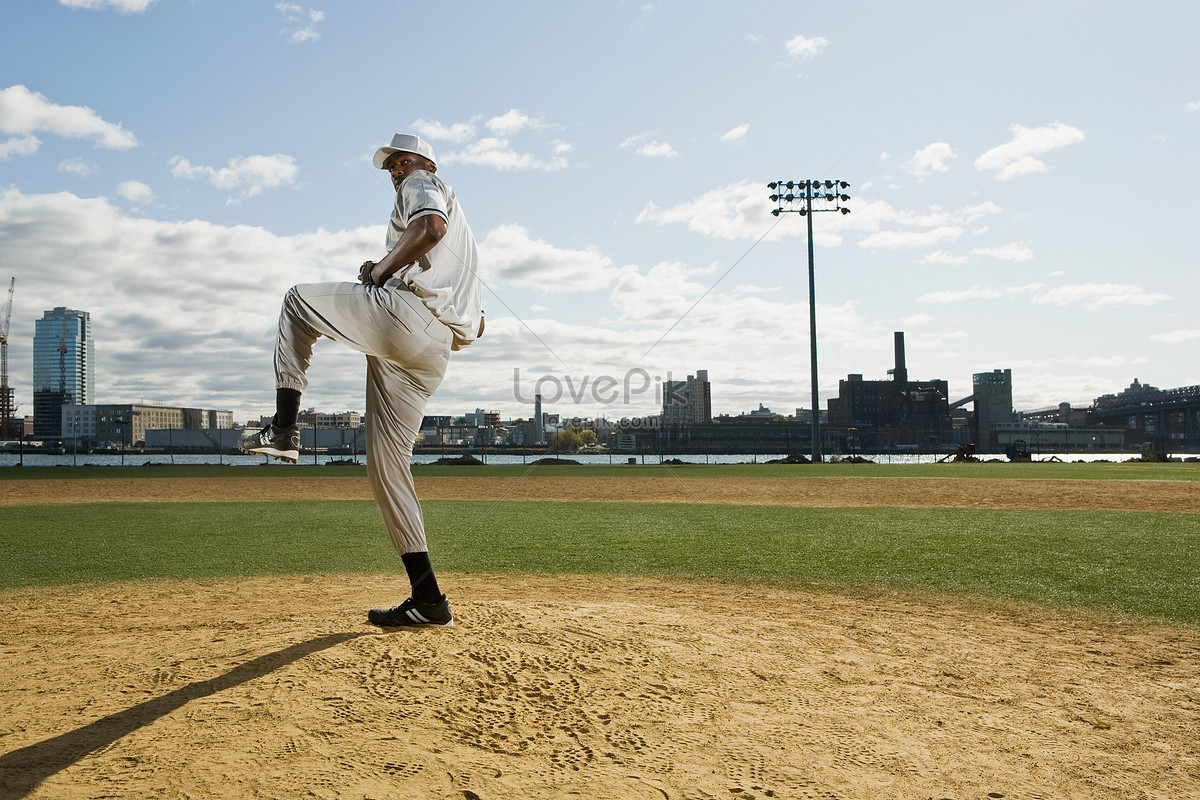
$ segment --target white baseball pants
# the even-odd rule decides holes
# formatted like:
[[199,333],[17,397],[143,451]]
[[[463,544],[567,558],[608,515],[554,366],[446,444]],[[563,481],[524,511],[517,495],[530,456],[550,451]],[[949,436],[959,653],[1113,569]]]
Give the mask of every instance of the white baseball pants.
[[366,444],[369,482],[395,550],[402,553],[427,551],[423,518],[410,470],[412,448],[418,434],[428,399],[442,382],[448,363],[452,335],[450,329],[438,321],[415,295],[395,281],[384,287],[345,282],[295,285],[286,293],[280,315],[274,361],[277,388],[290,388],[303,392],[309,383],[306,376],[316,339],[322,335],[365,354],[367,363],[366,390]]

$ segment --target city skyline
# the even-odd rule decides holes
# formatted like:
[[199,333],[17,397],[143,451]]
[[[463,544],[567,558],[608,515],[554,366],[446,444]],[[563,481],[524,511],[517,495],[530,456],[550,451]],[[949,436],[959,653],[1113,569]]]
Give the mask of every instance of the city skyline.
[[[7,7],[0,36],[7,58],[0,96],[0,277],[17,276],[9,354],[10,378],[21,415],[32,412],[32,333],[37,313],[60,306],[89,310],[97,337],[96,400],[228,408],[241,420],[271,408],[271,345],[280,295],[291,283],[354,278],[359,262],[381,255],[391,190],[369,155],[396,131],[418,132],[432,143],[480,242],[489,332],[456,356],[427,413],[450,413],[485,402],[508,417],[529,417],[528,391],[541,377],[557,380],[572,416],[635,417],[658,412],[652,391],[604,402],[573,390],[600,380],[680,380],[700,367],[712,375],[714,414],[764,405],[791,411],[809,402],[805,221],[795,215],[770,216],[769,181],[831,177],[849,182],[850,212],[814,219],[822,407],[849,373],[881,378],[891,364],[893,331],[906,330],[912,375],[948,381],[952,401],[968,396],[973,373],[1011,368],[1017,409],[1084,404],[1140,381],[1165,388],[1200,384],[1199,329],[1188,303],[1194,293],[1194,145],[1200,126],[1199,62],[1188,35],[1200,13],[1191,3],[1012,3],[996,9],[945,2],[814,8],[773,1],[735,12],[715,3],[570,5],[543,14],[467,2],[444,15],[458,54],[423,83],[393,79],[393,49],[403,46],[405,63],[440,62],[445,44],[433,38],[392,39],[394,5],[372,0],[338,9],[272,3],[236,7],[148,0],[73,1]],[[319,345],[305,406],[362,408],[362,357]]]
[[[675,394],[677,400],[685,399],[688,407],[699,402],[700,416],[710,418],[761,415],[766,412],[786,417],[800,417],[808,408],[802,405],[786,404],[782,407],[790,410],[780,411],[767,407],[759,400],[757,409],[729,411],[713,410],[709,393],[711,384],[708,380],[708,370],[696,369],[684,379],[675,380],[669,372],[665,380],[639,375],[632,388],[655,392],[656,408],[660,410],[666,407],[665,398]],[[76,374],[72,388],[85,386],[85,395],[96,391],[88,377],[93,369],[89,366],[94,360],[94,342],[91,336],[90,315],[85,311],[59,307],[45,310],[42,319],[38,320],[39,326],[56,331],[63,320],[73,320],[77,335],[63,354]],[[622,394],[622,386],[614,380],[606,382],[603,392],[595,387],[608,376],[602,376],[579,384],[554,380],[549,383],[556,393],[549,399],[538,390],[530,399],[529,414],[508,415],[507,419],[516,420],[535,417],[534,409],[544,404],[552,409],[558,404],[577,407],[579,397],[590,394],[601,397]],[[1092,398],[1092,402],[1108,397],[1113,397],[1131,389],[1174,389],[1191,387],[1156,387],[1135,377],[1129,385]],[[319,408],[313,404],[301,408],[301,414],[366,414],[360,410],[347,408],[336,411],[331,407]],[[839,396],[841,383],[848,379],[893,381],[893,369],[889,368],[885,377],[871,376],[860,373],[847,373],[846,378],[838,377],[839,389],[831,400]],[[56,373],[52,363],[59,356],[45,348],[47,352],[41,356],[43,374],[51,375],[51,384]],[[556,417],[615,421],[609,416],[602,414],[594,418],[549,410],[547,414]],[[498,414],[499,412],[481,408],[478,403],[487,403],[487,398],[474,398],[474,412],[452,413],[453,417],[469,417],[483,409]],[[243,421],[252,426],[270,418],[270,411],[260,415],[256,421],[252,415],[245,420],[235,419],[235,425],[240,425]],[[1016,412],[1044,411],[1049,408],[1058,407],[1059,403],[1037,408],[1018,408],[1014,402],[1012,410]],[[160,403],[136,403],[140,405],[161,406],[175,408],[184,407],[168,401]],[[697,398],[692,395],[694,383],[705,387],[703,397]],[[974,373],[972,394],[977,394],[981,373]],[[702,420],[694,419],[669,421],[664,424],[683,424]],[[61,337],[51,336],[47,333],[44,338],[51,344],[59,342]],[[901,343],[896,346],[903,348],[903,332],[895,332],[894,337]],[[1011,382],[1011,369],[996,369],[990,372],[1007,373]],[[970,394],[963,397],[946,397],[949,402],[963,401]],[[66,396],[74,403],[76,391],[65,391]],[[830,405],[826,401],[819,410],[823,413],[828,413]],[[37,374],[39,357],[34,355],[34,374]],[[85,396],[81,405],[97,405]],[[86,358],[78,346],[85,341]],[[128,403],[134,401],[120,401],[115,404]],[[903,359],[902,350],[896,356]],[[542,385],[535,382],[535,390]],[[991,377],[986,371],[982,377]],[[659,416],[652,413],[641,416]],[[539,402],[534,403],[532,398],[537,398]],[[63,331],[67,329],[63,322]],[[32,414],[20,414],[27,417]]]

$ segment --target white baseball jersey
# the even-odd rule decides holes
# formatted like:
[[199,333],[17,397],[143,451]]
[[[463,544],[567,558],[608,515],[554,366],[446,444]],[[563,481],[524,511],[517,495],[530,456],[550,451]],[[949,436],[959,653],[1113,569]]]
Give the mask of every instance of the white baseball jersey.
[[418,169],[401,183],[388,229],[386,246],[390,252],[412,220],[435,213],[447,221],[447,231],[443,239],[415,264],[403,268],[392,277],[409,287],[439,321],[449,327],[453,335],[452,350],[458,350],[470,344],[477,338],[481,317],[481,289],[476,242],[451,187],[434,174]]

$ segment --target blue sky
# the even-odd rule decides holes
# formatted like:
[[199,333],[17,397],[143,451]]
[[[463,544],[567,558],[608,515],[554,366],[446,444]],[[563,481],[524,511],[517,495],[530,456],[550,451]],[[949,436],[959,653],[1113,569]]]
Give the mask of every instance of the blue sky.
[[[479,407],[525,417],[536,386],[561,414],[617,418],[657,412],[656,383],[708,369],[715,412],[737,414],[764,404],[784,414],[809,404],[806,233],[802,216],[770,214],[769,180],[815,178],[847,181],[852,213],[814,217],[821,401],[851,372],[882,380],[891,364],[893,331],[905,331],[910,377],[948,380],[953,401],[970,394],[972,373],[1012,368],[1017,409],[1082,403],[1140,381],[1166,388],[1200,383],[1196,222],[1200,107],[1199,6],[1189,2],[1012,2],[751,3],[737,9],[720,2],[462,3],[447,6],[367,0],[338,4],[156,0],[48,0],[0,6],[0,278],[17,277],[9,350],[10,379],[24,413],[31,413],[31,338],[42,310],[64,305],[92,312],[97,354],[97,400],[232,409],[237,420],[269,412],[272,403],[271,346],[280,297],[292,283],[354,278],[363,259],[380,257],[393,191],[369,156],[395,132],[419,132],[437,148],[441,176],[455,188],[481,247],[488,334],[456,357],[428,413],[457,414]],[[322,342],[304,404],[335,411],[363,408],[362,357]]]

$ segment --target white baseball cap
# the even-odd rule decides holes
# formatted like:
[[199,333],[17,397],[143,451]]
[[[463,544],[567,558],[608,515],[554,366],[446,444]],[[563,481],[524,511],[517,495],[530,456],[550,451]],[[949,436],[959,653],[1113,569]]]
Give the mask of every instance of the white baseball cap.
[[433,148],[425,141],[414,135],[397,133],[393,137],[389,146],[380,147],[373,156],[373,165],[379,169],[383,169],[385,160],[392,154],[398,152],[407,152],[419,155],[427,159],[436,166],[436,158]]

